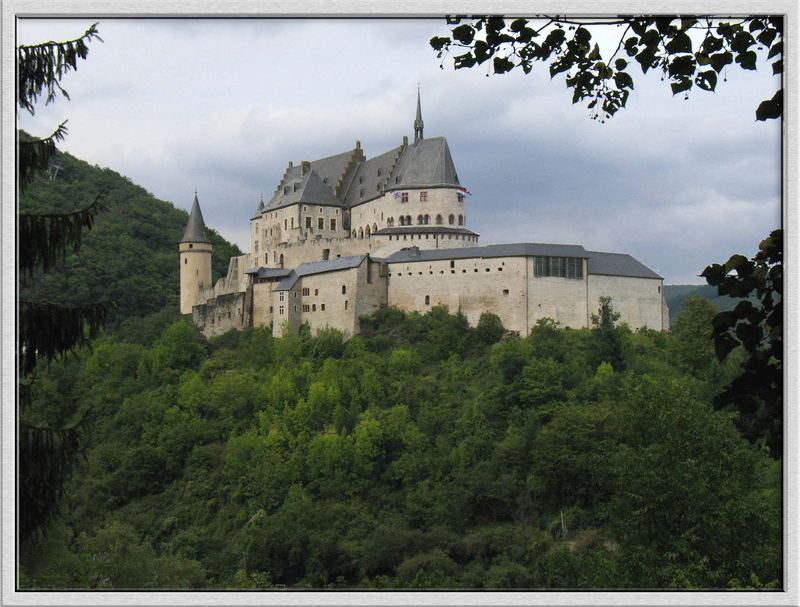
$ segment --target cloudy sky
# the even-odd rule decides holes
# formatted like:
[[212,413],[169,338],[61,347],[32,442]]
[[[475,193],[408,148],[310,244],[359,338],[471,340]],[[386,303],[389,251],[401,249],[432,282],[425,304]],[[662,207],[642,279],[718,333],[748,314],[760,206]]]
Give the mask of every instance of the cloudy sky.
[[[358,139],[369,158],[400,144],[403,135],[412,136],[417,83],[421,84],[426,136],[446,135],[462,182],[469,188],[468,226],[481,234],[481,244],[524,241],[581,244],[590,249],[630,253],[663,275],[668,284],[703,283],[697,275],[707,263],[723,261],[736,252],[752,254],[763,237],[780,224],[780,123],[754,121],[754,108],[780,86],[768,70],[749,72],[731,68],[715,94],[698,93],[674,97],[659,75],[633,71],[636,88],[625,109],[604,124],[591,120],[585,105],[572,105],[562,77],[551,81],[545,72],[487,77],[483,68],[455,72],[450,61],[442,68],[427,40],[448,30],[444,20],[183,20],[101,20],[98,27],[104,42],[91,42],[89,58],[61,82],[72,98],[37,108],[35,118],[20,112],[18,126],[41,136],[67,118],[70,134],[62,148],[86,161],[118,171],[160,198],[188,210],[196,187],[207,224],[245,249],[249,222],[261,194],[268,200],[289,161],[311,160],[352,149]],[[25,20],[18,20],[18,44],[78,37],[93,20]]]

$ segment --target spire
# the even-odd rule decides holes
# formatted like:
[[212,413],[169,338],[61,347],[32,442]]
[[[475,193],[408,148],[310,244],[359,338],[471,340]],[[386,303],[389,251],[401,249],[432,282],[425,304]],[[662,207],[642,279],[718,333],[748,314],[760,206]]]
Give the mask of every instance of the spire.
[[185,230],[180,243],[186,243],[190,242],[195,243],[210,243],[206,236],[206,228],[197,197],[197,192],[195,189],[195,194],[193,204]]
[[416,117],[414,123],[414,143],[416,143],[423,138],[423,128],[424,124],[422,119],[421,110],[420,91],[418,82],[418,97],[417,102]]

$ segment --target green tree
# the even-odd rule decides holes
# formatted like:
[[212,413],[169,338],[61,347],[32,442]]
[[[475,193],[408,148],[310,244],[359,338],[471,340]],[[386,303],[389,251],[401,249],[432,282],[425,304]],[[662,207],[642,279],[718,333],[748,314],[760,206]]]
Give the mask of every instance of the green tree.
[[600,362],[609,362],[616,372],[624,370],[625,366],[621,334],[621,330],[616,324],[622,315],[613,309],[612,298],[602,295],[599,299],[599,307],[598,314],[592,314],[591,318],[597,346],[597,354]]
[[696,376],[701,376],[713,362],[715,357],[712,336],[712,321],[717,312],[713,304],[705,298],[693,295],[686,299],[681,312],[672,330],[674,337],[672,342],[674,354],[679,365],[684,369]]
[[[762,16],[740,19],[717,19],[709,17],[636,15],[604,18],[572,18],[565,16],[549,16],[535,20],[497,16],[485,16],[466,19],[457,16],[448,19],[448,23],[456,26],[447,35],[432,38],[429,42],[440,58],[454,50],[454,69],[470,68],[490,61],[493,74],[502,74],[518,69],[529,75],[537,62],[548,63],[551,78],[563,73],[574,103],[587,100],[593,119],[607,120],[625,105],[635,84],[629,66],[636,61],[644,74],[653,68],[661,71],[662,79],[669,82],[673,94],[687,94],[692,88],[713,92],[717,86],[719,74],[729,66],[738,65],[741,69],[756,70],[759,63],[770,62],[772,74],[783,74],[783,16]],[[782,89],[757,107],[756,118],[761,121],[782,116],[783,94]],[[591,33],[621,31],[613,52],[602,51]]]
[[[65,308],[52,302],[22,299],[19,303],[20,321],[18,350],[20,401],[19,444],[20,481],[19,490],[19,532],[23,540],[41,528],[53,515],[76,456],[85,440],[83,418],[72,419],[66,426],[54,427],[33,423],[30,417],[31,389],[38,360],[52,361],[82,344],[98,333],[110,310],[104,302]],[[61,213],[18,213],[18,267],[24,286],[38,272],[45,272],[65,257],[69,251],[78,250],[85,230],[91,228],[96,214],[103,208],[98,197],[82,209]],[[88,51],[87,42],[98,37],[95,23],[77,40],[17,47],[17,103],[19,108],[34,114],[36,101],[45,93],[45,103],[53,102],[58,92],[69,98],[59,82],[66,72],[77,69],[77,60],[86,58]],[[66,128],[63,122],[49,137],[42,139],[20,137],[18,143],[18,187],[22,192],[36,175],[46,170],[56,151],[55,143],[65,138]]]
[[734,255],[726,263],[709,265],[701,275],[723,295],[746,298],[755,295],[758,305],[746,300],[739,302],[733,310],[720,312],[712,319],[714,344],[717,357],[724,361],[735,347],[742,346],[746,356],[741,372],[716,399],[717,407],[738,409],[740,430],[752,441],[764,441],[775,458],[782,455],[783,417],[783,237],[782,230],[776,229],[760,243],[758,252],[751,260],[742,255]]

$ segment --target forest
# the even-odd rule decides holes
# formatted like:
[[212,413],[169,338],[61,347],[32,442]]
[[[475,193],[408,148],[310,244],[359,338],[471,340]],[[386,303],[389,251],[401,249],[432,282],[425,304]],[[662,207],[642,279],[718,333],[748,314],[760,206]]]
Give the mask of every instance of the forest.
[[[66,356],[36,369],[27,423],[63,428],[79,418],[85,428],[83,449],[50,522],[20,544],[20,589],[410,589],[781,588],[781,463],[762,442],[744,439],[735,413],[715,410],[713,398],[739,374],[746,353],[739,346],[722,363],[715,357],[711,322],[718,310],[708,299],[683,292],[672,332],[632,331],[617,322],[610,300],[592,329],[567,329],[545,319],[524,339],[505,331],[496,316],[485,314],[476,328],[443,307],[424,315],[387,308],[361,321],[362,334],[349,340],[333,330],[274,338],[268,326],[206,339],[177,311],[177,246],[187,216],[115,173],[59,153],[60,176],[37,176],[19,202],[24,210],[49,210],[46,200],[77,208],[89,193],[102,192],[105,208],[75,254],[25,287],[44,300],[108,300],[116,303],[104,333]],[[213,233],[215,278],[222,274],[236,249]]]
[[59,514],[46,531],[22,547],[21,587],[35,588],[548,588],[772,588],[781,586],[781,463],[740,437],[731,414],[712,410],[711,397],[737,373],[737,357],[718,364],[712,354],[708,327],[715,310],[705,299],[691,298],[671,334],[616,326],[571,331],[545,319],[525,339],[506,334],[496,317],[486,314],[476,328],[441,307],[423,316],[387,308],[363,320],[364,334],[346,341],[335,330],[273,338],[267,327],[205,339],[185,320],[168,310],[122,323],[118,330],[41,374],[34,411],[58,424],[65,409],[91,411],[91,434],[84,458],[70,480]]

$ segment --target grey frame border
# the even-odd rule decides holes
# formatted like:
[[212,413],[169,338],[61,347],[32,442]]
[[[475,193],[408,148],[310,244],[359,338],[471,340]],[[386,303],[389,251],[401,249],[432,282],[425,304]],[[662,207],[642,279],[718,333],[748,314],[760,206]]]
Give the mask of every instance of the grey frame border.
[[[0,209],[1,326],[2,344],[0,362],[2,461],[2,559],[0,563],[1,605],[463,605],[800,605],[798,553],[798,443],[799,435],[797,403],[800,371],[797,364],[800,311],[798,304],[798,152],[797,139],[798,117],[798,4],[791,0],[736,0],[718,1],[666,0],[655,5],[645,0],[624,1],[604,0],[547,0],[534,4],[520,0],[459,1],[447,0],[336,0],[330,4],[322,0],[233,0],[222,3],[205,0],[173,0],[167,4],[152,0],[4,0],[0,17],[2,37],[2,113],[2,202]],[[785,406],[784,513],[784,544],[785,590],[781,592],[432,592],[295,592],[279,593],[239,592],[16,592],[15,503],[15,462],[16,306],[15,131],[14,42],[17,17],[70,17],[81,18],[124,17],[298,17],[302,16],[437,17],[446,14],[563,14],[596,15],[655,12],[667,13],[785,14],[786,18],[784,38],[786,104],[783,125],[783,225],[790,238],[785,249],[786,304],[784,313],[786,332],[785,402],[796,406]]]

